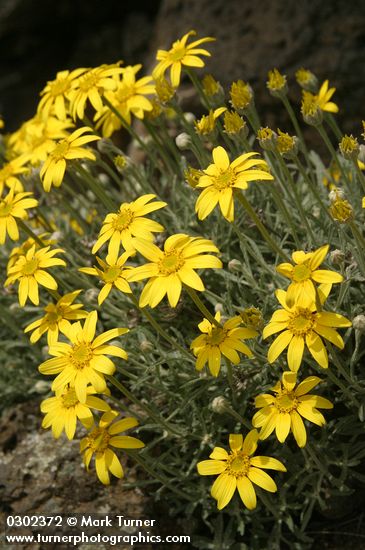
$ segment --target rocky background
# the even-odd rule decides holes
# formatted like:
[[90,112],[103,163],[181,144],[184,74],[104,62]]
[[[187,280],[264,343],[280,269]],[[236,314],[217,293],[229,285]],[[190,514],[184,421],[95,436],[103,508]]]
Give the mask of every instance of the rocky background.
[[[47,80],[53,79],[57,70],[108,63],[123,59],[127,64],[143,62],[148,72],[154,62],[154,53],[158,47],[168,47],[178,37],[193,28],[202,36],[211,35],[218,39],[209,47],[215,59],[206,66],[226,87],[233,80],[240,78],[250,81],[258,95],[257,103],[266,116],[264,123],[278,124],[276,117],[279,102],[274,101],[265,90],[266,75],[269,69],[276,67],[285,72],[292,81],[295,71],[302,66],[309,68],[322,80],[329,78],[331,83],[337,87],[336,100],[343,106],[340,118],[346,131],[360,132],[359,118],[365,116],[362,111],[365,79],[365,2],[361,0],[262,0],[156,0],[64,0],[53,2],[46,0],[0,0],[0,112],[5,116],[8,130],[13,130],[26,118],[33,115],[38,99],[37,95]],[[298,89],[293,85],[293,96],[299,101]]]
[[[310,69],[318,75],[320,81],[328,78],[337,89],[335,101],[341,105],[340,122],[345,131],[359,135],[361,118],[365,118],[364,100],[365,80],[365,0],[269,0],[118,0],[117,0],[0,0],[0,112],[6,120],[6,130],[11,131],[35,112],[39,92],[58,70],[114,62],[122,58],[127,64],[144,63],[147,73],[154,65],[154,53],[158,47],[168,48],[171,42],[193,28],[201,36],[214,35],[218,40],[209,46],[214,58],[206,66],[225,87],[238,78],[250,81],[256,92],[259,109],[265,123],[291,131],[277,101],[270,97],[265,88],[267,71],[275,66],[285,72],[293,84],[295,71],[302,66]],[[84,471],[80,464],[77,440],[73,444],[55,443],[50,434],[40,428],[39,402],[32,400],[4,412],[0,425],[0,493],[2,513],[88,511],[91,503],[94,511],[107,512],[111,510],[140,517],[144,514],[148,517],[149,496],[138,489],[125,490],[119,482],[106,490]],[[317,546],[330,549],[359,547],[359,538],[339,540],[324,535]],[[298,103],[300,95],[297,87],[293,85],[290,93]]]

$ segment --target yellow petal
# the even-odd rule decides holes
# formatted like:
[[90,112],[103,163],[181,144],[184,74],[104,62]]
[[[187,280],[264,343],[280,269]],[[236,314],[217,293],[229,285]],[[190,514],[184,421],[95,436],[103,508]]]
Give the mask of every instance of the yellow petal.
[[254,467],[250,467],[248,473],[248,478],[254,483],[264,489],[270,492],[277,492],[277,487],[273,479],[265,472],[259,469]]
[[250,510],[254,509],[257,503],[256,494],[253,486],[250,480],[245,476],[237,479],[237,488],[241,499],[244,505]]

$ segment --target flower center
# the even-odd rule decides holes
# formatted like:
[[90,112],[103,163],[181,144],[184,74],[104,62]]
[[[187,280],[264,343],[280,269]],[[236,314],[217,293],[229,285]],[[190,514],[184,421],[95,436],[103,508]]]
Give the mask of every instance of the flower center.
[[99,78],[99,76],[93,73],[89,73],[91,74],[86,75],[80,80],[79,87],[82,92],[87,92],[92,88],[97,86]]
[[298,282],[309,279],[311,275],[311,270],[308,266],[304,264],[299,264],[301,265],[296,265],[293,270],[293,280],[297,282]]
[[164,256],[159,262],[158,266],[160,274],[165,275],[169,275],[169,274],[178,272],[184,264],[185,260],[181,257],[181,253],[175,250],[173,250],[168,252],[164,252]]
[[35,258],[26,262],[22,269],[22,274],[25,275],[33,275],[38,268],[38,260]]
[[227,460],[227,467],[226,472],[238,478],[246,476],[249,470],[250,466],[250,460],[248,456],[241,451],[237,451],[230,454]]
[[90,435],[88,438],[89,442],[89,446],[93,452],[98,452],[102,453],[107,449],[110,437],[110,436],[106,430],[101,428],[96,428]]
[[121,268],[117,266],[112,266],[106,270],[103,274],[102,276],[103,280],[107,283],[112,283],[116,281],[120,275],[121,273]]
[[121,231],[128,228],[132,222],[134,218],[134,214],[129,208],[125,208],[119,212],[116,217],[113,221],[113,229]]
[[49,94],[54,97],[64,94],[69,88],[70,87],[70,83],[68,79],[64,78],[65,79],[58,79],[51,84]]
[[47,319],[50,324],[53,324],[58,322],[62,320],[63,318],[63,309],[56,306],[52,305],[48,306],[49,310],[47,314]]
[[172,62],[177,62],[181,60],[186,54],[186,48],[179,43],[181,42],[176,42],[173,46],[169,53],[169,57]]
[[230,168],[228,168],[228,169],[222,172],[217,176],[215,178],[214,183],[214,187],[217,189],[224,189],[233,185],[235,181],[235,176],[234,171]]
[[73,388],[69,388],[69,390],[68,388],[63,396],[62,394],[62,403],[65,408],[69,408],[73,407],[77,404],[79,403],[79,399],[77,397],[74,389]]
[[291,314],[291,318],[288,324],[288,329],[295,335],[301,336],[309,333],[312,329],[315,324],[315,317],[313,313],[308,309],[298,307],[295,312]]
[[65,140],[62,141],[56,145],[55,149],[53,150],[51,154],[55,161],[57,161],[63,159],[67,153],[70,147],[70,144]]
[[288,413],[292,411],[297,409],[298,403],[298,401],[293,392],[284,393],[283,391],[283,393],[277,396],[275,400],[275,405],[279,412],[284,413]]
[[6,217],[11,213],[13,206],[13,204],[12,203],[8,204],[4,201],[0,201],[0,217]]
[[122,84],[119,88],[116,95],[118,100],[121,104],[125,102],[136,94],[135,90],[135,86],[133,85]]
[[226,338],[226,331],[221,328],[217,327],[213,327],[209,336],[208,335],[208,340],[211,345],[218,345],[223,342]]
[[70,355],[70,360],[73,366],[77,369],[82,369],[89,366],[90,360],[92,359],[93,355],[92,349],[90,344],[83,342],[84,343],[77,344],[72,347],[72,351]]

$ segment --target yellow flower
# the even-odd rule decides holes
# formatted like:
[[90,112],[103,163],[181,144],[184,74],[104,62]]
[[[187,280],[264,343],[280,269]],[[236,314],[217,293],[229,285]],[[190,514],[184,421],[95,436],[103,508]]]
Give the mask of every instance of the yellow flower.
[[194,269],[221,268],[223,263],[217,258],[204,252],[220,252],[211,240],[198,237],[193,237],[183,234],[176,234],[168,238],[165,242],[163,251],[149,241],[136,240],[135,248],[151,262],[136,268],[128,278],[130,282],[142,280],[148,278],[150,279],[145,286],[141,294],[139,302],[140,308],[149,305],[153,308],[157,306],[166,294],[171,307],[176,307],[184,284],[198,291],[204,291],[205,288],[201,279]]
[[352,220],[353,216],[353,209],[349,201],[344,198],[342,194],[339,190],[335,189],[336,190],[331,191],[330,195],[333,194],[331,198],[331,203],[329,208],[329,212],[332,218],[340,223],[345,223]]
[[195,210],[200,220],[205,219],[212,211],[218,202],[223,215],[230,222],[234,220],[234,208],[233,193],[234,189],[247,189],[248,182],[258,180],[272,180],[274,176],[263,170],[268,168],[266,162],[261,159],[251,159],[259,153],[253,152],[247,153],[240,156],[231,163],[227,153],[223,147],[220,146],[213,149],[213,163],[208,166],[199,180],[197,187],[204,188],[196,203]]
[[98,393],[104,393],[106,388],[105,374],[110,375],[114,373],[116,368],[114,364],[106,355],[111,355],[127,360],[127,353],[120,347],[113,345],[105,345],[108,341],[128,332],[128,328],[116,328],[106,331],[95,338],[95,331],[98,318],[97,311],[89,313],[82,328],[80,321],[75,323],[64,331],[71,344],[60,342],[54,343],[49,349],[49,354],[55,357],[44,362],[39,366],[39,370],[42,374],[51,375],[59,374],[52,383],[52,390],[57,391],[63,388],[68,384],[75,387],[76,395],[81,403],[85,403],[87,395],[86,389],[88,384],[92,385]]
[[[9,273],[9,269],[15,265],[18,260],[21,256],[25,256],[28,250],[34,245],[36,250],[40,248],[40,246],[31,236],[19,246],[13,248],[10,254],[7,266],[7,273]],[[39,235],[39,239],[41,239],[43,244],[47,246],[50,245],[55,244],[56,241],[47,239],[48,233],[44,233]]]
[[251,86],[247,83],[241,80],[236,81],[238,82],[233,82],[231,86],[230,93],[231,98],[230,102],[234,109],[238,111],[238,112],[242,112],[250,106],[253,101],[253,94]]
[[[151,111],[153,107],[151,101],[145,96],[155,93],[155,86],[151,84],[152,76],[146,76],[136,81],[136,73],[141,69],[142,65],[140,65],[130,66],[123,69],[122,78],[118,83],[117,87],[114,91],[105,92],[105,97],[121,115],[127,124],[131,124],[131,116],[132,114],[138,118],[143,120],[145,112]],[[109,137],[117,130],[121,128],[122,124],[117,115],[113,113],[107,105],[96,112],[94,120],[97,121],[96,128],[102,127],[103,137]]]
[[27,219],[27,214],[26,210],[38,206],[38,201],[30,196],[34,194],[30,192],[20,193],[15,193],[13,188],[11,188],[8,194],[3,198],[0,197],[0,245],[4,244],[6,239],[7,233],[13,241],[19,240],[19,232],[16,221],[16,218],[23,220],[23,219]]
[[331,98],[335,92],[337,88],[328,88],[329,82],[327,79],[322,85],[318,93],[315,97],[317,103],[321,110],[326,112],[337,113],[339,110],[338,106],[334,103],[330,101]]
[[356,161],[359,153],[359,147],[358,140],[351,135],[344,135],[339,144],[340,151],[344,158],[351,159]]
[[100,267],[99,269],[96,265],[94,268],[79,268],[79,271],[91,275],[97,276],[104,284],[98,296],[98,304],[101,305],[108,296],[113,287],[124,293],[131,293],[132,291],[128,282],[128,273],[131,273],[131,268],[123,266],[131,254],[128,252],[123,253],[119,258],[115,252],[108,254],[105,262],[96,256],[96,259]]
[[237,112],[233,111],[226,111],[224,117],[224,129],[227,134],[231,135],[235,135],[239,134],[248,129],[245,121],[243,119]]
[[88,470],[91,459],[95,453],[95,462],[96,472],[99,479],[103,484],[108,485],[110,482],[109,472],[117,478],[122,478],[124,474],[122,466],[117,456],[110,447],[125,449],[139,449],[144,447],[144,443],[136,438],[129,436],[117,435],[122,432],[139,425],[135,418],[127,417],[113,423],[118,415],[117,411],[108,411],[103,414],[99,422],[99,426],[94,428],[88,436],[81,440],[80,445],[80,450],[83,454],[83,462]]
[[70,103],[70,111],[74,120],[77,118],[83,119],[87,101],[89,100],[95,111],[101,111],[103,107],[101,96],[108,90],[115,90],[117,86],[117,81],[115,77],[123,71],[119,66],[119,62],[115,64],[107,65],[105,64],[95,68],[89,69],[84,69],[84,72],[77,78],[72,81],[72,89],[68,92],[68,96]]
[[269,469],[286,472],[286,468],[279,460],[266,456],[252,456],[257,448],[258,434],[257,430],[251,430],[243,440],[242,434],[230,434],[229,441],[231,451],[229,454],[223,447],[215,447],[210,455],[210,460],[205,460],[198,463],[197,468],[200,475],[219,475],[212,486],[211,493],[212,497],[217,500],[217,506],[220,511],[231,501],[236,489],[244,505],[250,510],[256,508],[256,495],[253,483],[270,492],[277,492],[277,487],[273,479],[261,469]]
[[29,156],[22,155],[4,164],[0,169],[0,195],[2,194],[5,186],[17,192],[23,192],[23,184],[17,176],[28,172],[28,168],[24,166],[29,160]]
[[365,208],[365,195],[362,199],[362,208]]
[[61,249],[50,250],[50,246],[42,248],[36,251],[35,244],[27,251],[26,255],[20,257],[13,267],[9,268],[8,272],[9,276],[5,282],[5,287],[19,280],[19,286],[18,290],[19,298],[19,303],[23,308],[29,296],[30,301],[35,305],[39,305],[39,295],[38,286],[39,284],[51,290],[56,290],[58,286],[56,280],[44,269],[58,265],[65,266],[66,264],[64,260],[58,258],[54,258],[55,254],[65,251]]
[[176,92],[175,88],[170,84],[168,80],[162,76],[155,79],[155,89],[156,95],[158,99],[162,104],[166,104],[172,99]]
[[281,74],[275,67],[274,69],[269,71],[268,75],[267,87],[273,96],[279,96],[287,93],[287,85],[286,76]]
[[59,334],[59,330],[63,335],[70,329],[71,325],[69,321],[73,321],[86,318],[88,314],[86,311],[82,310],[83,304],[72,304],[82,290],[76,290],[76,291],[66,294],[59,299],[56,304],[50,302],[44,309],[45,313],[44,317],[38,319],[27,326],[24,331],[26,333],[33,330],[30,339],[31,344],[37,342],[43,334],[47,332],[47,341],[49,346],[57,342]]
[[160,224],[154,221],[144,217],[144,215],[165,207],[167,203],[160,201],[150,202],[157,196],[153,194],[143,195],[133,202],[121,204],[117,213],[110,213],[105,217],[98,239],[93,247],[92,252],[94,254],[100,249],[103,244],[109,240],[109,244],[108,253],[118,257],[120,245],[122,245],[125,250],[134,251],[133,237],[141,238],[147,240],[153,241],[153,233],[164,231],[164,227]]
[[303,90],[302,97],[301,108],[301,112],[303,116],[304,121],[307,123],[315,126],[321,124],[323,120],[323,113],[321,109],[317,100],[317,96],[307,91]]
[[[240,327],[242,320],[240,316],[236,316],[225,322],[222,326],[218,326],[205,319],[197,326],[203,334],[194,339],[190,346],[194,354],[197,358],[196,365],[196,370],[201,371],[207,362],[209,367],[210,373],[214,376],[218,376],[221,365],[221,358],[222,354],[234,364],[241,362],[237,350],[252,358],[253,354],[246,344],[243,343],[242,340],[259,336],[255,330]],[[220,312],[216,312],[215,318],[219,324],[221,317]]]
[[68,439],[72,440],[75,434],[78,418],[84,426],[89,429],[94,425],[94,418],[90,408],[105,412],[110,410],[110,406],[100,398],[94,396],[95,390],[91,385],[86,388],[87,395],[85,404],[81,403],[77,396],[73,387],[68,385],[56,392],[55,396],[42,401],[40,408],[45,415],[42,422],[42,427],[46,429],[51,427],[53,436],[57,440],[64,430]]
[[257,132],[257,139],[259,142],[262,149],[266,150],[273,151],[276,149],[276,145],[278,137],[276,133],[271,128],[267,127],[261,127]]
[[308,90],[315,91],[317,88],[318,83],[317,80],[316,76],[310,71],[306,69],[302,68],[300,68],[300,69],[296,71],[295,76],[298,83],[301,87]]
[[40,175],[45,192],[49,192],[53,183],[57,188],[61,185],[67,165],[67,160],[78,159],[84,159],[95,160],[96,158],[94,153],[82,147],[83,145],[100,139],[100,137],[95,135],[85,135],[85,132],[92,131],[91,128],[83,127],[76,130],[66,138],[54,145],[54,149],[50,152],[40,171]]
[[203,90],[207,97],[211,97],[212,98],[217,95],[222,93],[222,87],[219,82],[215,80],[213,76],[211,74],[207,74],[203,77],[202,82]]
[[66,120],[68,112],[68,93],[70,92],[73,81],[86,71],[86,69],[77,69],[72,71],[66,70],[57,72],[55,79],[47,82],[47,84],[40,94],[42,98],[39,103],[37,110],[39,112],[44,112],[47,117],[53,111],[57,118],[61,120]]
[[154,69],[152,74],[155,79],[159,78],[165,74],[166,70],[170,67],[170,77],[172,86],[175,88],[179,87],[181,76],[181,71],[183,66],[190,67],[204,67],[204,62],[199,56],[208,56],[212,55],[205,49],[197,48],[200,44],[216,40],[211,37],[207,37],[196,40],[187,45],[188,37],[196,35],[195,31],[191,31],[187,33],[180,39],[174,42],[170,50],[158,50],[156,58],[159,62]]
[[283,132],[278,128],[278,136],[276,141],[276,145],[277,149],[281,155],[291,157],[289,156],[295,155],[298,151],[298,140],[297,136],[291,136],[287,133]]
[[286,297],[287,305],[291,306],[295,303],[299,306],[303,306],[316,300],[316,292],[315,283],[327,283],[331,284],[343,282],[343,275],[329,270],[317,269],[324,260],[329,250],[329,245],[324,245],[313,252],[307,253],[303,251],[296,251],[292,253],[292,258],[295,265],[288,263],[282,263],[276,267],[276,271],[285,277],[289,278],[292,281],[287,290]]
[[316,408],[333,409],[333,404],[327,399],[317,395],[308,394],[309,391],[321,382],[321,379],[316,376],[311,376],[306,378],[295,388],[297,377],[296,373],[289,371],[283,373],[281,384],[280,381],[271,389],[276,395],[262,394],[255,398],[255,406],[262,409],[253,416],[252,423],[255,428],[261,428],[259,435],[260,439],[266,439],[275,429],[277,439],[283,444],[291,430],[299,447],[305,447],[307,438],[306,430],[302,417],[319,426],[323,426],[326,422],[321,412]]
[[[263,330],[264,339],[276,333],[281,332],[271,345],[268,351],[268,360],[271,364],[276,360],[286,347],[288,347],[287,358],[290,370],[297,372],[302,360],[305,344],[316,362],[323,368],[328,368],[328,354],[321,337],[325,338],[340,349],[344,348],[344,341],[334,328],[342,328],[351,326],[351,321],[337,313],[322,311],[317,311],[315,303],[304,307],[295,304],[291,307],[287,306],[286,292],[280,289],[275,292],[276,297],[284,309],[275,310],[269,323]],[[322,305],[327,298],[331,285],[322,284],[318,289],[319,298]]]
[[211,109],[207,115],[203,115],[200,120],[194,122],[195,128],[197,133],[201,135],[208,135],[212,134],[215,129],[215,121],[222,113],[226,111],[226,107],[221,107],[214,110]]
[[25,155],[32,166],[37,166],[46,160],[47,156],[54,148],[54,141],[65,138],[69,135],[67,130],[74,126],[70,119],[60,120],[53,116],[47,115],[43,112],[39,112],[31,119],[23,123],[19,129],[8,137],[7,144],[9,157],[13,157],[19,155]]

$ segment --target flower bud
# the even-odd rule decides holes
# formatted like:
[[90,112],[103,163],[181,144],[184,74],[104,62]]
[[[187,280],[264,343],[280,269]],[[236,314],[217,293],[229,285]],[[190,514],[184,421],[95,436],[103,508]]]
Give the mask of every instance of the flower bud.
[[352,322],[353,328],[361,332],[365,332],[365,315],[361,314],[355,317]]
[[342,265],[345,259],[345,253],[339,249],[334,249],[336,250],[331,251],[329,257],[331,262],[335,265]]
[[357,160],[359,152],[359,145],[357,139],[352,136],[345,135],[341,140],[339,144],[339,148],[342,155],[345,159],[352,160]]
[[303,68],[300,68],[295,74],[296,79],[298,84],[305,90],[311,91],[312,92],[316,92],[318,88],[318,81],[316,76],[310,71]]
[[148,352],[153,351],[154,347],[153,343],[146,339],[143,339],[140,343],[140,350],[143,352]]
[[242,319],[243,324],[248,328],[256,330],[260,330],[264,327],[264,322],[263,317],[261,311],[257,308],[252,306],[247,308],[240,312],[240,315]]
[[241,80],[236,81],[238,82],[233,82],[229,93],[231,98],[230,102],[233,107],[238,113],[243,114],[253,103],[253,92],[251,86],[247,83]]
[[180,150],[184,150],[189,149],[191,144],[191,140],[190,136],[186,132],[182,132],[176,136],[175,141],[176,145]]
[[246,138],[248,134],[248,128],[246,123],[243,119],[237,112],[233,111],[226,111],[224,115],[224,130],[230,137],[237,136],[241,136]]
[[[329,212],[332,218],[340,223],[345,223],[349,221],[353,218],[353,209],[350,203],[345,199],[341,197],[340,193],[336,193],[335,199],[334,197],[329,208]],[[330,195],[335,192],[331,191]]]
[[237,259],[233,259],[228,262],[228,270],[232,272],[240,272],[242,268],[242,263]]
[[283,157],[287,158],[291,158],[297,155],[299,146],[299,141],[297,136],[291,136],[287,133],[283,132],[278,128],[278,137],[276,142],[276,146],[278,151]]
[[211,409],[216,413],[220,414],[224,414],[229,406],[229,404],[225,397],[221,396],[216,396],[211,403]]
[[287,95],[288,89],[287,85],[286,76],[281,74],[275,67],[274,69],[269,71],[268,76],[267,87],[271,95],[275,97],[283,97]]

